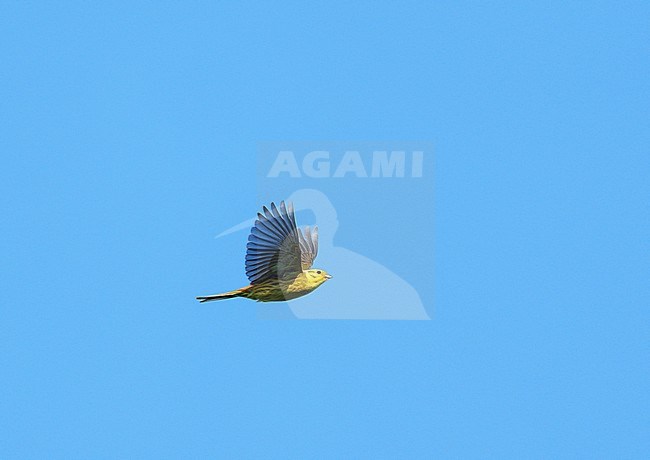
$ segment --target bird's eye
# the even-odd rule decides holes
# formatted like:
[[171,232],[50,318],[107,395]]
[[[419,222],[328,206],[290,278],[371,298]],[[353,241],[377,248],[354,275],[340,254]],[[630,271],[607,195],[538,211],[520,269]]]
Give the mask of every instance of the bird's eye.
[[317,270],[317,274],[321,274],[321,273],[320,269],[318,272]]

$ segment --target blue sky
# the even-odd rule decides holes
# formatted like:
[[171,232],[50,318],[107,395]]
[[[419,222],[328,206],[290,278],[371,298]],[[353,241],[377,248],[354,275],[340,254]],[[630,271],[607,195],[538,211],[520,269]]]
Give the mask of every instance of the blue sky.
[[[0,7],[0,200],[2,204],[0,340],[0,457],[5,458],[145,458],[266,457],[647,458],[650,453],[648,379],[649,100],[648,8],[647,2],[463,2],[325,3],[181,2],[88,4],[4,2]],[[256,167],[258,142],[277,141],[429,141],[435,148],[433,215],[434,228],[429,264],[417,266],[389,251],[410,238],[397,224],[358,229],[342,210],[336,242],[380,258],[388,253],[397,273],[429,282],[427,307],[432,321],[259,321],[255,304],[241,300],[198,306],[194,295],[242,286],[245,232],[218,240],[215,234],[254,215],[260,205]],[[389,203],[397,217],[415,216],[419,197]]]

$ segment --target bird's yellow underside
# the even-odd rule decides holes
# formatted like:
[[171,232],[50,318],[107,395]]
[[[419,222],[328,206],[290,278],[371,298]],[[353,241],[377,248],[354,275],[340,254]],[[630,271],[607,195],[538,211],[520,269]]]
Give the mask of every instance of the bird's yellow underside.
[[227,293],[233,296],[242,297],[264,302],[289,300],[303,296],[310,293],[327,280],[329,275],[322,276],[321,270],[305,270],[293,279],[283,280],[269,280],[259,284],[250,285]]

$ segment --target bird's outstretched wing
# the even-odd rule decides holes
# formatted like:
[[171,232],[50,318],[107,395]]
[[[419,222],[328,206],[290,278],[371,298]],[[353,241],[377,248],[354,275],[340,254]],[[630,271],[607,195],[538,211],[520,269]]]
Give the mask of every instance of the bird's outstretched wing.
[[271,202],[271,210],[263,206],[263,213],[259,213],[248,239],[246,257],[246,272],[251,284],[258,284],[268,280],[293,278],[302,271],[304,263],[301,248],[301,239],[302,233],[297,229],[293,207],[290,202],[287,209],[283,200],[279,208]]
[[305,270],[311,268],[318,252],[318,227],[314,225],[313,230],[309,227],[305,227],[304,230],[299,229],[299,235],[301,255],[301,259],[302,269]]

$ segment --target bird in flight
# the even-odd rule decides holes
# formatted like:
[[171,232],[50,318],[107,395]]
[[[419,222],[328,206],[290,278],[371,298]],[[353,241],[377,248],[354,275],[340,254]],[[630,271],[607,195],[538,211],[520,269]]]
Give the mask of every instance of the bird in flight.
[[308,294],[332,277],[324,270],[311,268],[318,251],[318,230],[316,226],[312,229],[306,226],[304,230],[297,228],[294,210],[290,202],[287,207],[283,200],[278,208],[273,202],[270,210],[264,205],[263,213],[259,213],[248,239],[245,263],[246,273],[251,285],[220,294],[196,297],[201,302],[241,297],[263,302],[291,300]]

